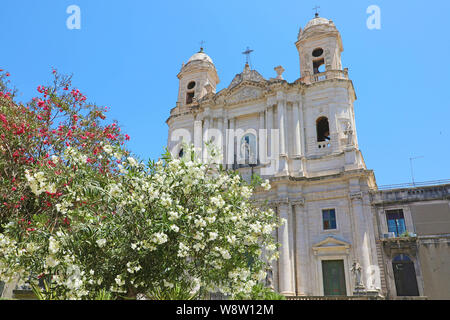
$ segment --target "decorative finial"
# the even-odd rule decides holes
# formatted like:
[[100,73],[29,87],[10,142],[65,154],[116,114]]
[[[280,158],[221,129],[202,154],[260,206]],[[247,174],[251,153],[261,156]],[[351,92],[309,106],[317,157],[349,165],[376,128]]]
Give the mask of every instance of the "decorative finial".
[[251,65],[250,58],[250,54],[255,50],[251,50],[248,46],[246,50],[247,51],[242,52],[242,54],[246,55],[246,68],[248,65],[251,69],[250,63]]
[[319,10],[320,8],[321,7],[316,5],[316,6],[312,9],[316,11],[315,14],[315,18],[318,18],[319,16],[318,8]]
[[207,43],[203,40],[201,40],[199,44],[200,44],[200,48],[199,52],[203,52],[204,48],[204,44]]
[[281,65],[274,68],[275,72],[276,70],[277,75],[276,79],[280,80],[284,80],[282,75],[285,70]]

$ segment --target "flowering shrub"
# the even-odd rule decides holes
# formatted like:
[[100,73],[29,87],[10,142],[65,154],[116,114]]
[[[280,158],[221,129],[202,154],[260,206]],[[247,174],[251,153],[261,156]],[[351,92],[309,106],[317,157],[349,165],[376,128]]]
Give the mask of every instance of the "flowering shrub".
[[[10,281],[19,277],[21,282],[31,284],[39,296],[49,299],[92,299],[111,294],[113,298],[134,297],[138,294],[162,298],[167,297],[164,292],[176,292],[183,296],[204,297],[207,292],[219,292],[241,298],[250,297],[256,285],[265,278],[270,261],[277,258],[277,248],[272,235],[279,222],[272,210],[257,209],[250,201],[254,186],[248,185],[235,173],[228,173],[212,163],[204,164],[195,160],[193,148],[187,146],[184,159],[173,159],[168,152],[157,162],[151,161],[146,165],[131,157],[121,144],[129,137],[120,135],[117,125],[101,126],[100,120],[104,118],[101,108],[86,105],[84,96],[76,90],[70,90],[67,81],[56,76],[56,88],[38,87],[46,100],[36,99],[27,107],[15,103],[8,97],[0,101],[0,124],[3,128],[0,143],[0,170],[7,173],[0,184],[3,201],[1,209],[4,223],[0,239],[0,280]],[[269,190],[270,184],[266,180],[261,187]],[[64,120],[54,127],[59,114]],[[39,279],[45,284],[44,289],[38,287]]]
[[[32,215],[41,214],[46,214],[56,222],[56,216],[52,215],[56,211],[54,205],[59,202],[65,184],[70,184],[70,180],[63,181],[61,185],[53,184],[47,189],[42,189],[36,184],[31,186],[42,192],[30,192],[27,179],[26,170],[34,170],[31,168],[51,166],[56,174],[60,174],[58,168],[66,166],[64,152],[69,147],[82,151],[86,161],[89,165],[105,175],[110,176],[114,175],[117,169],[116,164],[106,157],[101,145],[121,146],[128,137],[121,134],[117,123],[104,124],[105,114],[107,110],[88,103],[86,97],[77,89],[71,87],[71,81],[70,77],[59,75],[54,69],[53,73],[54,79],[52,85],[46,86],[42,85],[37,87],[38,95],[25,105],[14,100],[14,93],[9,87],[8,74],[0,72],[0,224],[4,224],[14,217],[18,219],[23,218],[28,222],[32,220]],[[47,177],[36,177],[38,184]],[[86,205],[81,202],[75,205]]]
[[[168,152],[162,160],[145,165],[130,157],[119,165],[121,174],[115,180],[103,179],[94,168],[85,162],[81,152],[67,147],[65,154],[67,167],[57,169],[63,171],[58,176],[52,166],[41,167],[42,171],[26,174],[30,189],[36,194],[60,184],[69,176],[73,179],[71,185],[66,187],[56,206],[59,212],[71,220],[70,225],[49,228],[46,217],[35,215],[32,230],[22,221],[10,222],[0,240],[0,271],[2,275],[10,277],[32,273],[44,278],[60,297],[88,299],[104,288],[119,295],[134,296],[138,293],[149,294],[176,286],[184,288],[184,292],[198,291],[200,295],[213,291],[219,291],[229,295],[248,295],[259,281],[265,279],[269,261],[276,258],[276,247],[271,234],[278,224],[273,212],[255,208],[249,200],[252,194],[252,187],[248,185],[236,174],[229,174],[212,165],[199,163],[190,159],[173,159]],[[111,146],[106,146],[109,156],[120,155],[120,151]],[[72,204],[82,201],[89,202],[92,206],[80,207]],[[72,169],[73,164],[78,167],[75,174]],[[263,255],[263,247],[270,249]],[[37,279],[30,279],[35,286]]]

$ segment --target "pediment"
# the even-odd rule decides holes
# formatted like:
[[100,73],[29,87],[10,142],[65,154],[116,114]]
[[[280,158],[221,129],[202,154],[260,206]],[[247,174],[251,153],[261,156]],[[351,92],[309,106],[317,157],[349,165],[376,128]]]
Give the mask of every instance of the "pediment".
[[235,91],[231,92],[229,96],[227,97],[226,98],[226,102],[230,104],[238,103],[239,102],[249,100],[257,99],[263,96],[263,94],[264,94],[262,89],[251,86],[244,86],[240,88],[239,88]]
[[334,237],[330,236],[319,242],[313,245],[312,248],[315,254],[322,253],[335,252],[339,251],[348,253],[351,246],[351,244],[350,243],[343,240],[338,239]]
[[251,70],[248,64],[247,63],[243,71],[243,72],[240,73],[236,75],[228,87],[228,89],[232,89],[246,82],[261,83],[265,83],[266,81],[262,75],[260,74],[255,70]]

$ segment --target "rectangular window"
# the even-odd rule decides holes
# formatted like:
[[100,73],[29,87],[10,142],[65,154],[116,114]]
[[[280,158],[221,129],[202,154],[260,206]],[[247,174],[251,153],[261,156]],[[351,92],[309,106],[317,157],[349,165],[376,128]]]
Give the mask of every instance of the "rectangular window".
[[397,209],[395,210],[388,210],[386,211],[386,215],[388,227],[388,232],[394,232],[397,238],[401,235],[406,232],[406,227],[404,218],[403,211],[402,209]]
[[323,224],[323,229],[326,230],[336,229],[336,218],[335,209],[325,209],[327,210],[322,210]]

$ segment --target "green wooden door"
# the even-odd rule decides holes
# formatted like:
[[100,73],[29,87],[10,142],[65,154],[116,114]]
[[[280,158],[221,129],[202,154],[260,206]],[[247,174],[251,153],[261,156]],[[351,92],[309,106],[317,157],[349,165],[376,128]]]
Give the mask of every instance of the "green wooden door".
[[324,290],[324,296],[346,296],[345,274],[344,269],[344,264],[343,260],[323,260],[322,263],[323,280]]

